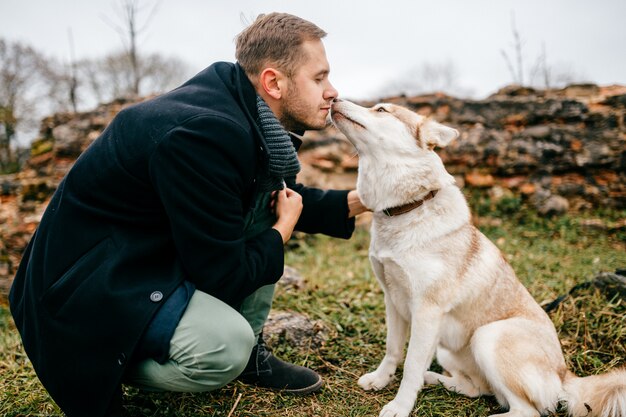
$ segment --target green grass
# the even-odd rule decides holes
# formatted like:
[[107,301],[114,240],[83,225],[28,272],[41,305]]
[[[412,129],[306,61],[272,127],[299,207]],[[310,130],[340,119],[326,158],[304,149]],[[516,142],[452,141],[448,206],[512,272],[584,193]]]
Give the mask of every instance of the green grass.
[[[371,271],[367,257],[369,238],[366,228],[359,228],[351,240],[345,241],[319,236],[299,236],[290,246],[286,262],[300,271],[307,279],[306,288],[297,292],[288,289],[277,293],[274,309],[300,312],[322,322],[329,337],[325,345],[319,350],[293,348],[277,339],[273,345],[276,354],[285,359],[314,368],[324,376],[325,386],[321,392],[307,397],[288,396],[251,387],[235,382],[216,392],[203,394],[147,394],[132,388],[125,388],[125,407],[130,416],[322,416],[376,416],[384,404],[394,398],[402,372],[388,388],[376,393],[364,392],[355,383],[361,374],[373,370],[383,356],[385,337],[383,294]],[[581,218],[593,216],[540,218],[519,201],[508,201],[499,206],[477,197],[473,206],[482,216],[475,218],[482,231],[501,248],[523,282],[539,302],[550,301],[579,283],[592,279],[597,273],[626,267],[626,237],[625,232],[587,229],[581,225]],[[611,299],[596,289],[580,290],[550,315],[559,333],[570,369],[581,375],[593,374],[626,364],[626,300]],[[37,379],[23,351],[6,306],[0,306],[0,416],[61,415]],[[412,416],[485,416],[500,410],[493,397],[470,399],[447,391],[441,387],[427,387],[420,393]],[[626,211],[605,211],[592,214],[609,225],[626,217]]]

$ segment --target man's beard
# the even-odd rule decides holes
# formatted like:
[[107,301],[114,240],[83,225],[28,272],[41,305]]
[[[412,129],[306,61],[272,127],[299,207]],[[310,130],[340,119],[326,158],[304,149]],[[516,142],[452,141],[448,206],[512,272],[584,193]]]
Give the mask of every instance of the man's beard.
[[328,118],[321,122],[317,117],[321,107],[319,103],[311,106],[302,100],[295,83],[290,82],[289,93],[285,96],[282,114],[280,122],[287,131],[319,130],[324,129],[329,123]]

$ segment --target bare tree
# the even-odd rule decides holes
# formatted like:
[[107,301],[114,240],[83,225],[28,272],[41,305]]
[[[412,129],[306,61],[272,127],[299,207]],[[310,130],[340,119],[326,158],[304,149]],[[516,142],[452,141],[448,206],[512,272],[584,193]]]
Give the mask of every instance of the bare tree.
[[75,53],[73,31],[68,27],[68,41],[70,58],[69,62],[61,62],[52,58],[46,59],[46,65],[42,67],[43,76],[45,80],[46,84],[49,112],[68,111],[78,112],[80,106],[82,102],[79,92],[79,87],[81,83],[79,72],[79,63],[76,58]]
[[43,61],[42,56],[30,47],[20,43],[10,43],[0,38],[0,171],[6,171],[16,164],[12,151],[12,145],[19,128],[35,122],[37,99],[34,92],[41,82],[40,78]]
[[522,42],[521,37],[517,29],[514,11],[511,14],[511,21],[513,37],[513,49],[515,56],[516,65],[513,64],[513,60],[503,48],[500,53],[502,54],[513,79],[516,84],[523,85],[525,80],[523,76],[524,72],[523,65]]
[[569,68],[564,69],[560,66],[550,65],[547,54],[547,49],[544,41],[542,44],[540,53],[535,60],[534,64],[529,69],[527,79],[525,76],[525,71],[523,65],[525,61],[523,51],[523,40],[517,28],[514,12],[511,13],[511,24],[513,37],[512,50],[512,57],[502,48],[501,53],[505,61],[514,83],[521,85],[527,84],[532,87],[549,89],[565,85],[583,78],[577,75]]
[[530,72],[529,77],[529,81],[531,85],[538,85],[537,79],[541,79],[544,86],[547,89],[551,88],[551,70],[547,64],[547,54],[546,52],[545,41],[542,45],[541,52],[538,56]]
[[70,58],[69,97],[74,112],[77,112],[78,106],[78,99],[77,95],[78,83],[78,72],[77,65],[74,48],[74,41],[73,34],[70,28],[68,28],[68,36],[70,51]]
[[[73,56],[71,66],[66,69],[65,77],[59,77],[59,84],[66,86],[70,93],[70,99],[74,109],[78,107],[76,103],[93,105],[123,97],[136,97],[149,94],[160,93],[177,85],[189,73],[187,65],[177,58],[166,58],[158,54],[144,54],[139,51],[140,39],[158,8],[160,0],[119,0],[114,4],[115,18],[111,19],[102,15],[103,20],[119,34],[123,44],[122,49],[97,59],[76,61]],[[73,52],[73,41],[70,34],[70,47]],[[81,100],[76,99],[80,92]]]
[[79,78],[83,81],[82,86],[90,91],[85,95],[92,97],[96,104],[108,101],[104,90],[110,86],[105,85],[105,83],[102,79],[101,72],[99,64],[100,60],[91,60],[85,59],[77,63],[77,69]]
[[[142,5],[140,0],[120,0],[119,8],[117,11],[118,18],[122,23],[117,23],[105,18],[105,21],[116,30],[121,37],[131,70],[132,82],[132,88],[131,92],[136,95],[139,95],[142,78],[141,62],[138,50],[138,46],[139,36],[144,32],[155,13],[159,4],[159,0],[151,3]],[[141,15],[149,9],[147,17],[143,22],[140,22]]]
[[122,97],[160,93],[177,85],[185,79],[189,73],[187,65],[178,58],[166,58],[158,54],[140,54],[138,50],[139,38],[156,11],[159,0],[151,1],[148,15],[145,14],[147,3],[140,7],[140,0],[119,0],[122,25],[115,25],[125,45],[123,52],[111,54],[100,59],[77,61],[74,55],[73,34],[68,31],[71,59],[69,64],[46,58],[29,46],[18,43],[11,43],[0,39],[0,171],[5,171],[16,162],[12,147],[17,138],[35,128],[43,113],[73,110]]
[[541,51],[529,73],[529,84],[534,87],[539,88],[543,88],[547,90],[554,88],[560,88],[575,82],[583,82],[584,77],[576,72],[568,65],[560,63],[549,63],[545,43],[542,43],[542,47]]
[[177,58],[171,57],[164,57],[159,54],[152,54],[140,57],[141,66],[139,76],[142,81],[138,94],[134,89],[134,72],[128,56],[125,52],[118,52],[106,56],[100,59],[83,61],[78,64],[80,77],[88,91],[83,92],[83,95],[93,96],[97,102],[107,102],[122,97],[160,93],[176,86],[186,79],[189,72],[187,64]]
[[67,112],[71,111],[76,112],[80,103],[78,92],[79,81],[77,75],[72,67],[76,64],[67,64],[53,58],[46,58],[42,63],[39,69],[42,82],[41,88],[39,90],[39,111],[47,114],[57,112]]
[[158,54],[150,54],[142,58],[143,65],[142,70],[142,79],[145,81],[142,90],[145,94],[152,94],[164,92],[178,86],[190,76],[190,70],[187,64],[180,59],[173,57],[168,57]]

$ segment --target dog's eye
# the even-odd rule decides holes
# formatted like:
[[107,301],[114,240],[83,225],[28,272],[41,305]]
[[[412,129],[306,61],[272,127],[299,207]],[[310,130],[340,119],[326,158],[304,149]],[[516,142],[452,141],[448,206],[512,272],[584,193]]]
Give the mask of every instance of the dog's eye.
[[387,111],[384,107],[380,107],[376,109],[377,112],[386,113]]

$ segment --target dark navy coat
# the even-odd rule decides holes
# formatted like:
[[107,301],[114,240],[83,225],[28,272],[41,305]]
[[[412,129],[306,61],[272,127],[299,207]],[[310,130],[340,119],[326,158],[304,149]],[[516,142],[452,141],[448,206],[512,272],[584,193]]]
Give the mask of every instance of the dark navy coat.
[[[144,330],[161,303],[184,280],[192,281],[196,288],[235,306],[259,287],[276,282],[283,273],[283,246],[280,234],[272,228],[250,240],[244,238],[244,218],[257,193],[256,180],[268,165],[268,153],[256,122],[255,90],[238,64],[220,63],[212,65],[172,92],[122,110],[94,143],[90,145],[61,182],[25,252],[10,293],[10,307],[26,351],[43,385],[68,416],[102,416],[117,394],[126,367]],[[354,229],[354,221],[348,219],[347,191],[325,191],[292,185],[303,197],[304,208],[297,230],[348,238]]]

